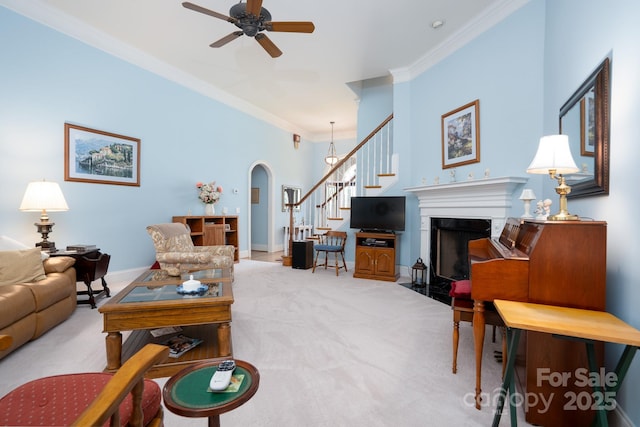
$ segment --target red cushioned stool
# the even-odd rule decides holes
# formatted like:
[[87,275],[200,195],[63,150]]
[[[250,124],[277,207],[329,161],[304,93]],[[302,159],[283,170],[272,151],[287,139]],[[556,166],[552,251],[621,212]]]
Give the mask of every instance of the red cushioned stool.
[[60,375],[36,379],[16,388],[0,399],[0,425],[29,426],[109,425],[109,419],[112,415],[117,420],[115,425],[132,426],[162,425],[161,389],[154,381],[143,379],[144,373],[154,364],[165,360],[168,354],[168,347],[153,345],[152,348],[145,347],[125,363],[116,374],[100,373],[83,373]]

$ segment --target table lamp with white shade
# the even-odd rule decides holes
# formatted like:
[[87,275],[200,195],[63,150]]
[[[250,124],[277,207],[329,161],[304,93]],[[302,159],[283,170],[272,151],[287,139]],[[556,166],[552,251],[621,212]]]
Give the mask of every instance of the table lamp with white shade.
[[47,211],[55,212],[56,211],[65,211],[70,210],[68,206],[59,185],[54,182],[43,181],[32,182],[28,184],[26,191],[19,209],[22,211],[41,211],[40,222],[34,223],[43,240],[35,244],[44,251],[56,252],[55,243],[48,240],[48,234],[51,233],[54,223],[49,221],[49,217]]
[[519,199],[523,201],[524,205],[524,214],[520,217],[524,219],[527,218],[533,218],[533,215],[531,215],[530,206],[531,208],[531,201],[536,199],[536,195],[532,189],[524,188],[519,198]]
[[560,211],[554,215],[549,216],[548,219],[557,221],[572,220],[579,220],[579,216],[570,214],[567,209],[567,196],[571,191],[571,187],[566,184],[565,175],[579,171],[571,154],[568,137],[567,135],[549,135],[541,138],[537,152],[533,160],[527,169],[527,173],[536,174],[549,174],[551,179],[556,179],[559,185],[555,189],[560,197]]

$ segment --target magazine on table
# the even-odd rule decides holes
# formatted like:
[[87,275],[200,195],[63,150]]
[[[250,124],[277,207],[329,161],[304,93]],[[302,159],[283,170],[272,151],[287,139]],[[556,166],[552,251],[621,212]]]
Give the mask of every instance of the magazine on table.
[[198,345],[203,342],[201,339],[189,337],[185,335],[181,334],[169,339],[162,344],[168,346],[170,350],[169,357],[176,358],[180,357],[185,353]]

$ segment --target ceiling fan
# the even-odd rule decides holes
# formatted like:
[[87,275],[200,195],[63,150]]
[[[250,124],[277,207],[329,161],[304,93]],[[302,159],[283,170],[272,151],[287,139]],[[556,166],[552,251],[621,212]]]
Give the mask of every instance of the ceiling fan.
[[246,3],[240,2],[231,7],[229,12],[229,16],[210,10],[190,2],[183,2],[182,4],[185,8],[233,23],[242,31],[235,31],[209,45],[214,48],[221,47],[234,40],[244,34],[255,39],[267,52],[273,58],[279,57],[282,53],[278,47],[262,31],[311,33],[315,30],[313,22],[297,21],[278,22],[271,20],[271,15],[268,10],[262,7],[262,0],[247,0]]

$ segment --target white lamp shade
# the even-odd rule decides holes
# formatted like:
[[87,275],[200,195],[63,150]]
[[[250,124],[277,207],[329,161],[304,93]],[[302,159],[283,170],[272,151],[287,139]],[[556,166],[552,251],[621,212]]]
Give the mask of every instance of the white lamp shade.
[[331,133],[331,140],[328,151],[327,155],[325,158],[325,163],[331,166],[335,165],[338,161],[339,160],[336,154],[336,152],[333,137],[334,123],[336,122],[331,121],[330,123],[332,128]]
[[338,157],[334,155],[329,155],[325,157],[325,161],[328,165],[332,166],[338,162]]
[[524,188],[519,198],[521,200],[535,200],[536,198],[536,196],[533,190],[532,189],[528,189]]
[[19,208],[22,211],[65,211],[69,210],[68,206],[59,185],[54,182],[39,181],[29,183],[25,193],[21,204]]
[[571,154],[568,137],[567,135],[549,135],[541,138],[537,152],[533,160],[527,169],[527,173],[536,174],[547,174],[553,169],[558,174],[565,174],[577,172],[579,170]]

